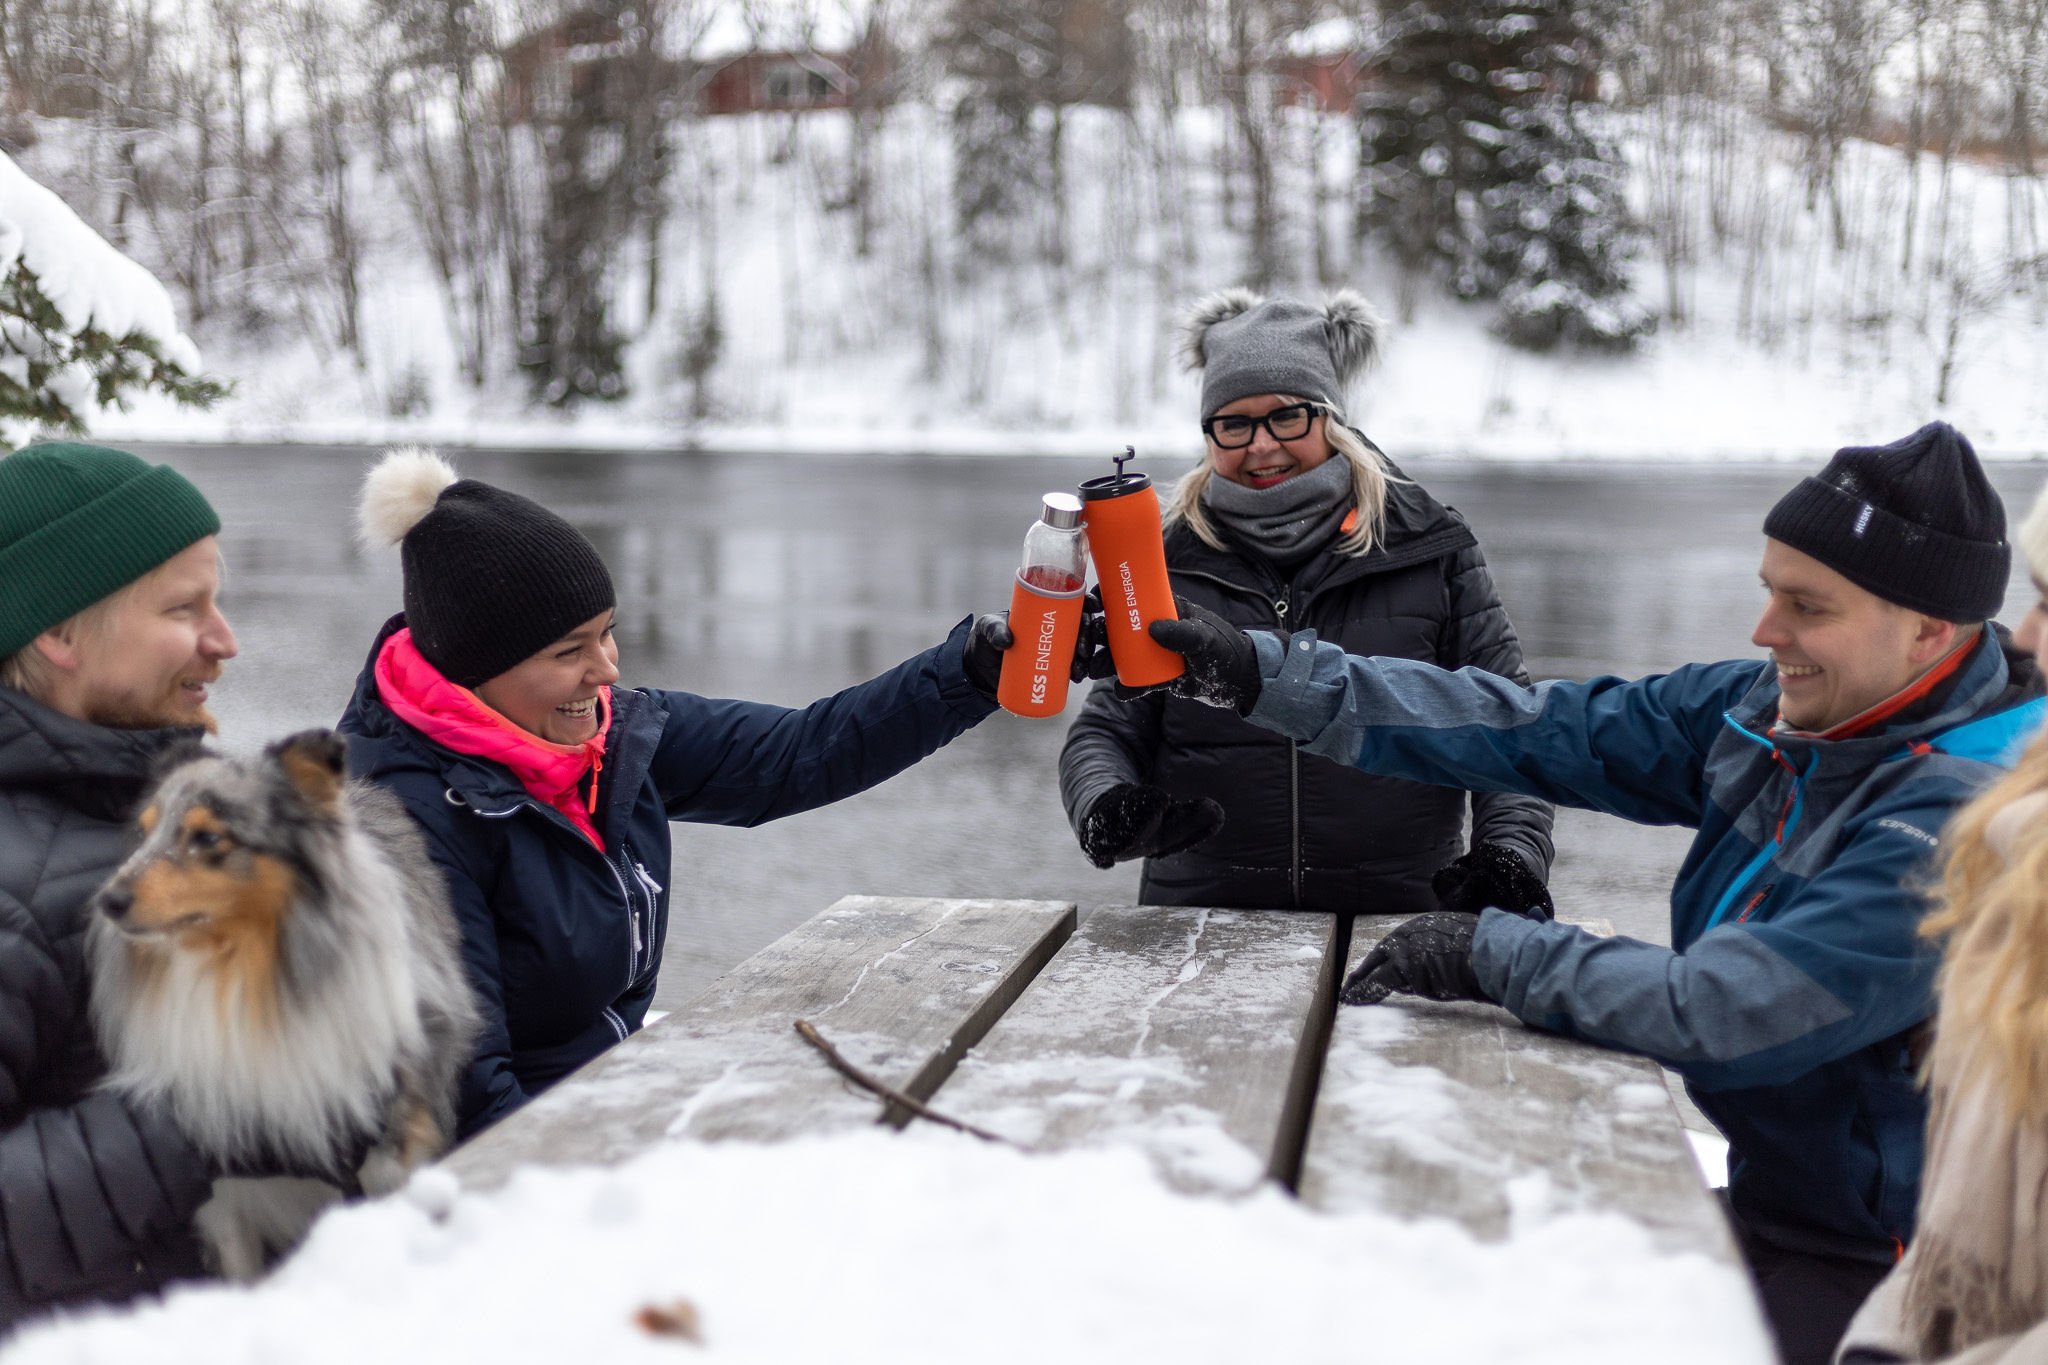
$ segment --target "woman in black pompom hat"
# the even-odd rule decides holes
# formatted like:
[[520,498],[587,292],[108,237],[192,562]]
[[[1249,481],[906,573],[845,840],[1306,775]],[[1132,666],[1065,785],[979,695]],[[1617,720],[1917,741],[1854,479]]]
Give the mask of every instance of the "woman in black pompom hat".
[[[1346,388],[1377,359],[1383,323],[1364,297],[1341,290],[1321,306],[1231,288],[1198,302],[1185,324],[1183,357],[1200,375],[1204,459],[1167,500],[1166,553],[1175,593],[1243,628],[1308,628],[1353,653],[1416,658],[1455,669],[1469,665],[1527,684],[1522,653],[1471,527],[1395,467],[1346,417]],[[1062,796],[1084,852],[1100,867],[1142,856],[1144,903],[1405,913],[1497,903],[1547,912],[1552,816],[1549,805],[1517,794],[1473,794],[1471,847],[1463,839],[1467,794],[1299,760],[1290,745],[1225,711],[1161,694],[1120,701],[1106,684],[1094,690],[1072,728],[1061,759]]]
[[460,919],[466,965],[485,1017],[485,1030],[459,1096],[460,1134],[474,1134],[639,1027],[654,993],[667,928],[671,820],[747,825],[821,806],[879,783],[939,748],[989,715],[1008,631],[999,616],[963,621],[945,641],[876,678],[800,709],[619,686],[613,580],[595,548],[564,519],[519,494],[465,479],[429,451],[392,451],[366,480],[360,515],[365,542],[401,546],[405,610],[382,629],[342,721],[353,771],[392,790],[422,827]]

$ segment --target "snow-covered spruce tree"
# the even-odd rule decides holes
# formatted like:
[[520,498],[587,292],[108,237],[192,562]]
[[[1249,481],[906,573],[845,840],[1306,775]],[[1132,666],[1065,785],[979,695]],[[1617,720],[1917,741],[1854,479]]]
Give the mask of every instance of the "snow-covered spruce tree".
[[1377,79],[1360,100],[1359,232],[1385,245],[1411,278],[1435,277],[1459,298],[1498,300],[1496,331],[1514,344],[1540,350],[1561,343],[1622,350],[1650,330],[1652,319],[1629,295],[1626,268],[1635,235],[1625,207],[1619,152],[1602,130],[1605,113],[1594,92],[1605,35],[1614,31],[1616,0],[1407,0],[1388,11],[1375,55]]
[[224,385],[201,375],[198,352],[177,326],[169,294],[144,268],[118,251],[85,224],[51,191],[29,179],[6,155],[0,153],[0,454],[7,453],[39,430],[84,435],[93,416],[141,391],[159,391],[189,406],[208,407],[227,393]]

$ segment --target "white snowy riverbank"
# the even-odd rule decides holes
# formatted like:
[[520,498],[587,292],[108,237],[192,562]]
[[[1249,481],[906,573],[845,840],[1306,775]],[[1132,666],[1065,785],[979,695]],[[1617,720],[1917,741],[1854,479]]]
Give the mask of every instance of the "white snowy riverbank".
[[[1182,129],[1190,178],[1180,240],[1134,206],[1126,133],[1097,110],[1078,113],[1072,180],[1075,259],[1064,271],[1022,265],[951,285],[928,301],[907,285],[949,152],[942,119],[908,109],[893,119],[881,157],[894,192],[873,257],[854,257],[844,216],[820,207],[817,177],[837,162],[845,124],[824,113],[793,126],[788,157],[766,155],[780,124],[712,119],[689,142],[710,235],[677,216],[667,232],[665,278],[680,283],[645,317],[629,280],[620,286],[628,397],[564,415],[533,405],[509,366],[478,390],[460,380],[437,289],[408,220],[394,209],[375,224],[365,282],[363,364],[274,320],[255,333],[220,315],[192,328],[212,371],[237,391],[213,413],[183,412],[155,399],[97,424],[104,439],[371,443],[400,440],[534,448],[688,448],[741,453],[1099,454],[1131,443],[1149,458],[1197,455],[1196,383],[1176,366],[1170,320],[1193,296],[1239,279],[1238,242],[1213,209],[1205,149],[1219,133],[1210,111],[1190,111]],[[1682,295],[1688,313],[1627,358],[1517,352],[1488,335],[1489,310],[1422,290],[1413,318],[1391,326],[1383,365],[1356,393],[1354,417],[1397,459],[1442,453],[1495,460],[1817,458],[1843,444],[1889,441],[1936,417],[1956,423],[1991,457],[2048,456],[2048,327],[2032,299],[1991,292],[1960,313],[1929,294],[1928,273],[1897,274],[1891,226],[1906,185],[1942,195],[1981,259],[2002,251],[2007,181],[1996,168],[1961,163],[1944,189],[1931,156],[1912,164],[1892,148],[1852,142],[1842,175],[1856,234],[1837,247],[1819,213],[1772,220],[1762,256],[1703,245],[1676,276],[1647,255],[1636,264],[1636,293],[1648,303]],[[695,396],[676,368],[702,280],[719,292],[725,336],[704,393]],[[1758,127],[1758,183],[1776,186],[1774,203],[1796,202],[1790,144]],[[1333,269],[1394,314],[1401,281],[1385,264],[1363,253]],[[67,189],[62,129],[23,163]],[[1645,162],[1648,122],[1631,115],[1626,141]],[[297,317],[292,299],[269,300],[273,317]],[[1350,171],[1334,161],[1323,172],[1340,186]],[[1280,291],[1316,295],[1306,279]],[[1341,241],[1341,199],[1329,211]]]
[[[163,1362],[557,1361],[858,1362],[985,1361],[1020,1365],[1373,1361],[1739,1364],[1770,1359],[1738,1270],[1697,1255],[1661,1255],[1638,1226],[1617,1216],[1545,1216],[1543,1191],[1519,1191],[1528,1210],[1505,1242],[1483,1246],[1449,1223],[1315,1215],[1274,1190],[1235,1204],[1172,1194],[1133,1151],[1034,1158],[947,1134],[874,1132],[778,1145],[673,1145],[612,1171],[527,1172],[497,1194],[454,1196],[435,1172],[398,1198],[327,1219],[300,1256],[260,1289],[191,1288],[136,1313],[101,1312],[29,1332],[6,1357],[10,1365]],[[647,1333],[635,1315],[682,1297],[700,1314],[702,1345]]]

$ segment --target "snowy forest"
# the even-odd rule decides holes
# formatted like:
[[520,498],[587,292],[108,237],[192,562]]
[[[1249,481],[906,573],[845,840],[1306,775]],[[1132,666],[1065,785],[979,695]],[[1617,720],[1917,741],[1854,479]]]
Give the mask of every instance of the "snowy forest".
[[[1300,293],[1359,283],[1399,322],[1448,317],[1511,355],[1558,355],[1620,375],[1647,350],[1880,374],[1918,410],[1956,405],[1973,370],[1998,389],[2004,340],[2042,325],[2048,249],[2039,124],[2048,120],[2048,4],[2040,0],[960,0],[356,0],[0,0],[0,149],[169,286],[186,325],[242,399],[286,419],[331,402],[401,420],[456,406],[537,412],[627,406],[668,423],[821,423],[891,409],[906,426],[964,413],[1014,430],[1146,420],[1174,399],[1171,318],[1191,297],[1229,283]],[[1514,394],[1475,382],[1481,415],[1511,417]]]

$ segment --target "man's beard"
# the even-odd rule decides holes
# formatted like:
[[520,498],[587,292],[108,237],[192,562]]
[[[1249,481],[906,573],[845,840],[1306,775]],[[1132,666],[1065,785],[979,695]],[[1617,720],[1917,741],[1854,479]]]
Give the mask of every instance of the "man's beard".
[[203,706],[195,710],[180,703],[179,694],[187,681],[213,682],[219,677],[217,673],[212,679],[178,679],[165,694],[150,699],[120,698],[105,700],[92,707],[86,719],[91,723],[109,728],[135,730],[200,727],[210,736],[218,733],[217,719]]

